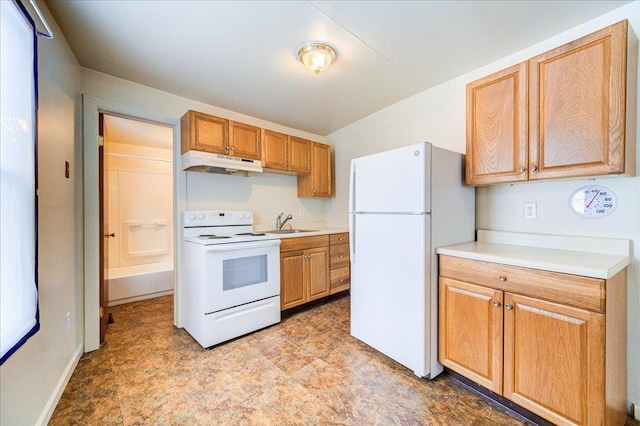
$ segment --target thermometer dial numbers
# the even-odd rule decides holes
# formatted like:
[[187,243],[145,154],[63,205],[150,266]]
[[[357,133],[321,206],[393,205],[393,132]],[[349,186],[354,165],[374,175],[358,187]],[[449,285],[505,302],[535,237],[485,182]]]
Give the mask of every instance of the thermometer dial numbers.
[[582,217],[589,218],[599,218],[607,216],[612,213],[616,209],[618,202],[616,194],[608,188],[597,185],[590,185],[578,189],[572,194],[569,201],[571,209],[574,213]]

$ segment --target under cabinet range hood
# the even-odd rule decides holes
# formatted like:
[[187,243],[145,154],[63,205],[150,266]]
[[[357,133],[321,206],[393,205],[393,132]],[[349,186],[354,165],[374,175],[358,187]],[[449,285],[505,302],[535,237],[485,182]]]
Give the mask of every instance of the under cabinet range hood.
[[240,172],[263,172],[261,161],[252,159],[241,158],[228,155],[197,151],[193,150],[189,150],[182,155],[182,169],[186,171],[192,171],[208,173],[226,174],[228,175]]

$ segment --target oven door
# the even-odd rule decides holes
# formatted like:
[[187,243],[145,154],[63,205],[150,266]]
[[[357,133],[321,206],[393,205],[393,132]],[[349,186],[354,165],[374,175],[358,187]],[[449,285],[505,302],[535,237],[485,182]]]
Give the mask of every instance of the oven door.
[[253,242],[232,243],[206,246],[205,252],[204,273],[205,314],[209,314],[236,306],[280,295],[280,271],[279,250],[280,240],[262,240]]

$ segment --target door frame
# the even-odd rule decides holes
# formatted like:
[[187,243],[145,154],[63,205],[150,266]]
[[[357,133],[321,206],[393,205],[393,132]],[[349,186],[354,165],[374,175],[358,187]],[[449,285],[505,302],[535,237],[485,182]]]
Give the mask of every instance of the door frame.
[[181,281],[180,271],[182,231],[180,216],[186,209],[186,174],[181,167],[180,122],[178,118],[169,118],[160,113],[125,104],[83,95],[83,196],[84,246],[83,250],[84,260],[84,351],[89,352],[100,348],[99,285],[99,273],[100,263],[99,246],[101,238],[99,231],[98,144],[98,122],[100,113],[151,122],[172,127],[174,131],[174,177],[173,181],[174,201],[173,211],[174,217],[174,325],[182,328],[181,313],[179,309]]

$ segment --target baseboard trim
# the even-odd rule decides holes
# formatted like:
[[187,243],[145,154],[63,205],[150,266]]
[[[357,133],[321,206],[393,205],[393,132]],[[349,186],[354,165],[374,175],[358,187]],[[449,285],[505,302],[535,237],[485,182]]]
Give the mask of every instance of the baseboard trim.
[[42,413],[36,424],[39,426],[46,426],[50,420],[52,416],[56,406],[60,399],[83,353],[83,344],[80,344],[73,355],[59,381],[55,389],[44,408]]

